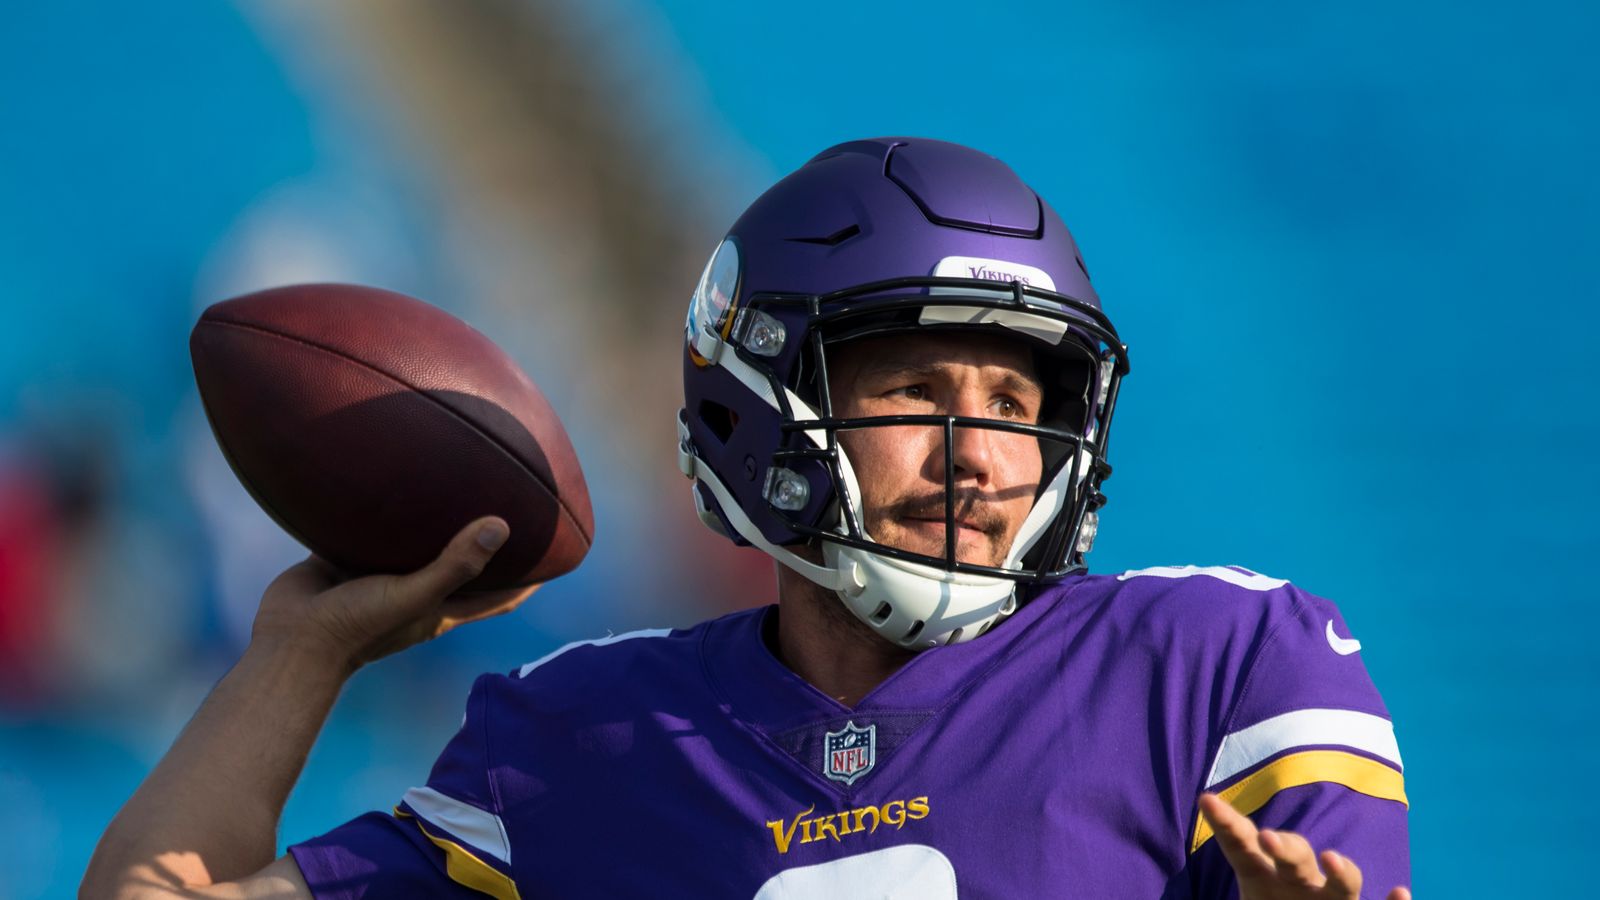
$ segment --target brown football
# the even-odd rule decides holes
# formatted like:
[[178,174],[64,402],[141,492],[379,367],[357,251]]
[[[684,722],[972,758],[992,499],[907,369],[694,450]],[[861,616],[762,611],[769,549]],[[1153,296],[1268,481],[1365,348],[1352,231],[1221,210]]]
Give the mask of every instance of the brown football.
[[245,488],[275,521],[310,550],[350,574],[410,572],[430,562],[462,526],[481,515],[499,515],[510,524],[510,539],[466,592],[530,585],[570,571],[583,560],[593,537],[593,516],[586,483],[568,435],[551,407],[526,374],[493,342],[453,316],[404,294],[355,285],[311,284],[270,289],[217,303],[206,310],[190,336],[191,357],[204,408],[221,450]]

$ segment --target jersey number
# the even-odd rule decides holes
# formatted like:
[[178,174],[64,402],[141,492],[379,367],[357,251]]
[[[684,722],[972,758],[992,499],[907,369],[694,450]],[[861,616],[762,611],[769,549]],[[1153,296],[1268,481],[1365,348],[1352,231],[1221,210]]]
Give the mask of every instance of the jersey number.
[[932,846],[908,844],[860,854],[813,865],[784,870],[771,878],[756,893],[754,900],[833,900],[846,896],[858,896],[923,900],[955,900],[957,893],[955,873],[949,859]]

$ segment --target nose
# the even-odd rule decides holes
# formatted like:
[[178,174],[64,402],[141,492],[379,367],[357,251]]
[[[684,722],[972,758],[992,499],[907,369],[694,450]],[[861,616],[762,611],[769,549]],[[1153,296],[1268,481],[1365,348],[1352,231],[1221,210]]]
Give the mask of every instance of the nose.
[[[952,430],[951,457],[954,467],[954,481],[958,483],[971,479],[980,489],[989,485],[995,459],[993,441],[998,434],[990,429],[955,426]],[[983,418],[984,410],[980,400],[963,396],[949,410],[949,415],[976,418]]]

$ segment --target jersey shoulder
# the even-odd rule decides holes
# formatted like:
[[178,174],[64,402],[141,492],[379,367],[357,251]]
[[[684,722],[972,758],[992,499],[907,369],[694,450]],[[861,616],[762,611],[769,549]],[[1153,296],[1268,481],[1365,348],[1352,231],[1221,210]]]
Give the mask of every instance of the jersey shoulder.
[[[1163,566],[1093,577],[1081,590],[1096,613],[1122,626],[1121,646],[1143,648],[1154,669],[1182,674],[1186,703],[1199,718],[1184,720],[1184,713],[1171,713],[1172,733],[1188,735],[1187,750],[1205,749],[1197,788],[1217,792],[1242,812],[1310,834],[1327,827],[1326,841],[1356,847],[1359,834],[1404,847],[1405,792],[1399,747],[1388,712],[1362,661],[1362,647],[1333,603],[1283,580],[1236,566]],[[1197,852],[1211,837],[1210,827],[1195,811],[1191,820],[1190,851]]]
[[1361,662],[1360,645],[1334,603],[1281,579],[1236,566],[1160,566],[1111,574],[1086,576],[1077,584],[1068,583],[1060,597],[1064,607],[1097,622],[1117,635],[1119,652],[1139,654],[1164,669],[1189,671],[1227,695],[1248,696],[1260,703],[1259,716],[1317,701],[1382,714],[1383,708]]
[[643,700],[658,692],[679,691],[703,681],[700,649],[708,634],[726,630],[760,610],[745,610],[685,628],[655,628],[630,631],[570,642],[502,675],[493,677],[495,693],[548,710],[578,708],[585,705],[611,706],[621,699]]
[[1184,565],[1148,567],[1115,574],[1089,575],[1073,592],[1074,602],[1103,605],[1113,617],[1152,628],[1178,628],[1196,640],[1214,640],[1230,635],[1236,638],[1251,634],[1263,641],[1288,624],[1316,622],[1318,629],[1327,621],[1344,624],[1334,603],[1301,589],[1291,582],[1235,565],[1204,566]]
[[1217,711],[1229,727],[1239,727],[1298,710],[1320,708],[1353,711],[1388,719],[1385,707],[1363,664],[1361,644],[1334,603],[1280,579],[1235,566],[1166,566],[1093,577],[1082,593],[1106,619],[1119,623],[1131,647],[1144,647],[1166,667],[1180,666],[1233,700]]

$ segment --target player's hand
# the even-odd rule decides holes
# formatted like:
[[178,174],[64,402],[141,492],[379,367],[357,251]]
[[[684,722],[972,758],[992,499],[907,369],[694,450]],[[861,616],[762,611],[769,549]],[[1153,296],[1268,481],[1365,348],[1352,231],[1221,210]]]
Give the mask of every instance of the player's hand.
[[294,648],[349,671],[382,657],[443,634],[461,624],[510,612],[523,602],[537,587],[463,595],[444,602],[480,573],[509,536],[508,525],[497,517],[484,517],[469,524],[456,534],[435,560],[420,570],[405,575],[376,575],[345,580],[332,565],[314,555],[283,572],[265,591],[252,631],[252,644]]
[[[1237,876],[1241,900],[1299,900],[1305,898],[1319,900],[1359,900],[1363,876],[1354,861],[1330,849],[1317,854],[1305,838],[1293,832],[1262,830],[1215,794],[1203,793],[1199,800],[1200,810],[1212,828],[1221,850]],[[1387,895],[1387,900],[1411,900],[1411,894],[1406,887],[1394,887]]]

